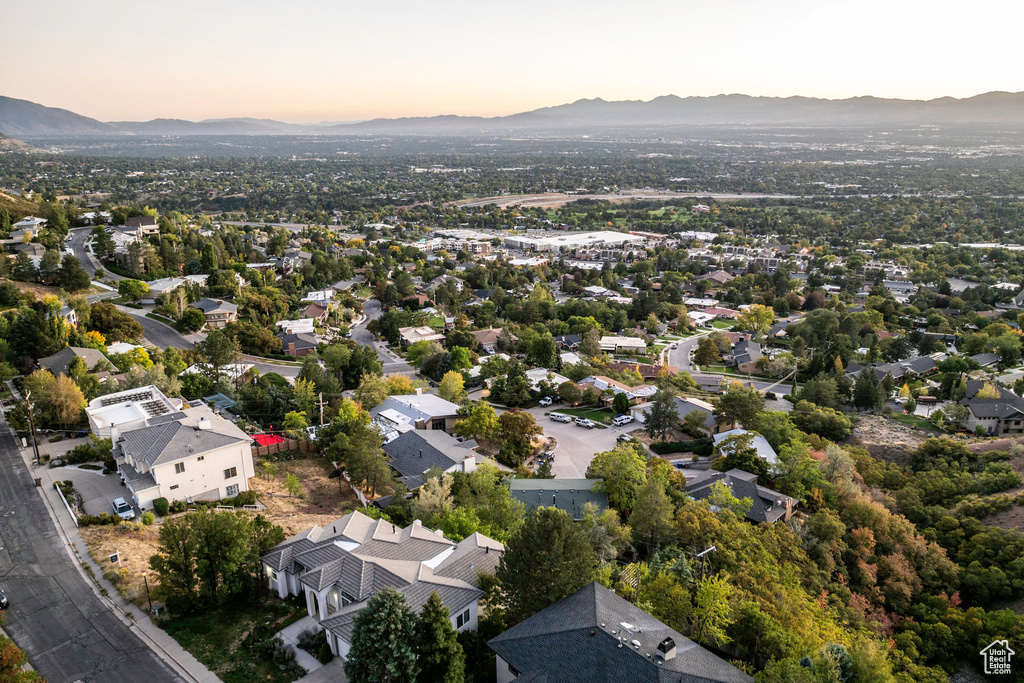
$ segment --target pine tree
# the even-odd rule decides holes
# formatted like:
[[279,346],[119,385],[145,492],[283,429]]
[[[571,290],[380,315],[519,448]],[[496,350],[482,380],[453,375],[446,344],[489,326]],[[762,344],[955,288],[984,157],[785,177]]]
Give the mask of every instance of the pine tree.
[[664,441],[668,433],[679,425],[679,420],[672,396],[666,392],[660,390],[655,396],[645,422],[647,432],[653,438],[659,438]]
[[415,649],[420,670],[418,680],[442,683],[462,683],[464,679],[465,657],[463,650],[457,639],[457,633],[451,624],[449,612],[435,591],[423,607],[415,628]]
[[857,377],[854,387],[853,394],[853,403],[857,408],[866,409],[880,408],[883,403],[881,387],[876,374],[872,368],[865,368]]
[[371,598],[365,608],[357,613],[354,620],[351,647],[344,667],[346,676],[351,683],[415,683],[417,676],[416,654],[413,649],[417,620],[404,595],[390,587],[384,587]]

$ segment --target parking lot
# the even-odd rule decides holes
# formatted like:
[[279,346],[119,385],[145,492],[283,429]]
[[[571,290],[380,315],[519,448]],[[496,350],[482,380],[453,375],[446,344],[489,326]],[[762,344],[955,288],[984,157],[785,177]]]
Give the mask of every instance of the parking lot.
[[535,407],[528,410],[543,429],[545,435],[556,439],[558,444],[554,451],[555,455],[552,470],[556,478],[584,478],[588,467],[596,453],[613,449],[620,434],[628,433],[642,427],[636,422],[620,427],[615,427],[586,429],[571,423],[561,423],[552,421],[545,413],[550,412],[552,408]]

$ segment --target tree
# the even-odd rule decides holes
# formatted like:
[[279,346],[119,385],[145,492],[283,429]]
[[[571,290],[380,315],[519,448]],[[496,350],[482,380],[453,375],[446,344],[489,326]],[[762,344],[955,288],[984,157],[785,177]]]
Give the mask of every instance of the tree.
[[729,626],[733,623],[729,601],[732,589],[725,576],[716,576],[703,578],[697,585],[695,600],[696,605],[693,614],[693,636],[697,641],[710,645],[719,645],[727,643],[731,640],[726,632]]
[[282,427],[288,434],[291,438],[298,439],[304,438],[309,427],[306,412],[291,411],[285,414]]
[[200,310],[191,306],[187,306],[182,311],[178,318],[178,322],[187,329],[193,331],[199,331],[206,323],[206,318],[204,313]]
[[498,437],[500,426],[499,420],[493,408],[487,403],[480,401],[473,401],[461,406],[458,413],[461,419],[457,420],[454,426],[454,433],[458,436],[477,439],[494,439]]
[[520,466],[529,457],[533,437],[541,435],[544,431],[537,424],[532,414],[516,409],[512,409],[502,414],[498,419],[500,426],[500,437],[503,442],[499,456],[503,463],[511,467]]
[[834,408],[838,406],[839,402],[838,386],[834,378],[823,373],[819,373],[818,375],[807,381],[801,389],[799,395],[799,399],[809,401],[819,406]]
[[47,683],[37,671],[23,671],[22,666],[28,661],[25,652],[20,649],[11,640],[0,634],[0,683]]
[[596,327],[592,327],[585,331],[578,349],[581,356],[586,357],[596,357],[601,355],[600,338],[600,333]]
[[86,289],[90,286],[91,280],[90,276],[87,270],[81,266],[80,260],[76,257],[69,254],[63,258],[59,272],[57,274],[57,284],[65,290],[69,292],[73,292]]
[[673,528],[673,506],[666,493],[663,482],[651,476],[639,491],[629,521],[633,531],[646,542],[648,554],[652,553],[665,539],[669,538]]
[[593,580],[597,567],[597,558],[587,536],[565,511],[548,507],[536,507],[528,513],[523,524],[510,538],[495,573],[507,611],[508,623],[516,624],[557,601],[575,592]]
[[532,384],[522,364],[517,361],[509,363],[506,375],[495,379],[492,385],[492,390],[502,402],[511,407],[516,407],[526,404],[530,399],[532,388]]
[[222,367],[236,363],[239,352],[238,341],[225,329],[213,329],[205,339],[195,345],[196,350],[204,357],[209,364],[216,383],[220,381]]
[[466,393],[464,389],[464,379],[462,373],[457,371],[452,370],[444,374],[439,385],[439,394],[440,398],[453,403],[459,403],[466,397]]
[[457,633],[451,624],[449,612],[436,592],[433,592],[424,605],[415,626],[415,651],[419,668],[418,681],[435,681],[439,683],[462,683],[464,679],[465,657],[462,646],[458,642]]
[[849,418],[837,411],[829,408],[819,407],[806,401],[799,401],[791,414],[791,420],[796,427],[805,433],[817,435],[835,442],[843,441],[849,436],[852,429],[852,424]]
[[880,409],[884,403],[883,393],[876,372],[871,368],[864,368],[857,376],[853,391],[853,403],[857,408],[864,409]]
[[63,425],[75,424],[81,419],[82,411],[86,405],[86,401],[81,390],[71,377],[62,374],[57,377],[49,400],[53,408],[57,421]]
[[566,381],[558,386],[557,391],[559,397],[571,406],[579,404],[582,399],[582,392],[574,382]]
[[136,321],[131,315],[120,311],[108,302],[101,301],[91,305],[90,318],[90,325],[92,329],[101,333],[109,342],[132,341],[142,336],[144,332],[142,325]]
[[761,304],[753,304],[740,312],[737,318],[739,324],[742,329],[752,331],[756,337],[761,338],[767,333],[774,320],[775,313],[772,308]]
[[716,470],[726,472],[733,469],[739,469],[757,475],[762,484],[769,471],[768,463],[760,457],[753,443],[754,434],[748,432],[731,436],[718,443],[715,448],[715,458],[711,466]]
[[625,414],[629,412],[630,408],[630,402],[628,397],[625,392],[620,392],[615,394],[612,405],[614,411],[619,414]]
[[386,586],[375,593],[369,600],[366,607],[358,612],[354,618],[351,645],[344,668],[347,679],[353,683],[415,683],[417,676],[416,654],[413,648],[415,642],[417,619],[407,602],[405,596],[390,586]]
[[693,437],[698,438],[702,438],[706,436],[707,432],[707,427],[706,423],[707,417],[706,413],[701,410],[692,410],[683,417],[681,426],[681,430]]
[[700,339],[698,346],[694,354],[694,361],[700,365],[708,365],[722,360],[722,356],[717,344],[709,335]]
[[673,396],[664,390],[659,390],[653,400],[645,421],[645,429],[652,438],[659,438],[662,442],[672,430],[677,428],[680,423]]
[[764,396],[756,389],[752,387],[744,387],[740,382],[732,382],[726,394],[721,397],[715,411],[715,415],[718,420],[724,423],[736,422],[743,425],[749,425],[755,422],[757,414],[764,410],[765,402]]
[[118,284],[118,292],[121,296],[129,298],[134,301],[138,301],[149,292],[149,285],[145,282],[132,279],[123,279]]
[[647,465],[646,458],[639,446],[627,443],[618,445],[614,450],[597,453],[585,472],[587,478],[604,480],[599,486],[608,494],[609,502],[616,509],[624,513],[631,512],[641,488],[647,481]]

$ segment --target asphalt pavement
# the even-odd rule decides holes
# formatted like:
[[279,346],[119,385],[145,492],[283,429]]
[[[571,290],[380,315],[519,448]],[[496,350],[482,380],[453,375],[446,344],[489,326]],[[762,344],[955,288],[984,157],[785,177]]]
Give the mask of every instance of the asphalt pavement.
[[103,605],[67,553],[27,469],[5,424],[0,423],[0,585],[10,600],[5,630],[15,643],[26,652],[33,667],[51,683],[137,683],[173,683],[181,680],[108,608]]
[[370,346],[375,349],[383,367],[384,375],[397,374],[412,376],[416,375],[416,370],[401,358],[390,353],[382,343],[375,341],[372,333],[366,329],[369,322],[381,316],[382,312],[379,302],[375,299],[368,299],[363,306],[363,312],[365,316],[364,322],[352,328],[352,340],[363,346]]
[[103,270],[105,274],[105,279],[114,280],[120,280],[124,278],[111,272],[103,267],[99,260],[89,251],[87,244],[91,237],[92,231],[91,227],[73,229],[69,231],[70,241],[66,242],[67,246],[80,261],[82,266],[88,271],[92,278],[98,270]]

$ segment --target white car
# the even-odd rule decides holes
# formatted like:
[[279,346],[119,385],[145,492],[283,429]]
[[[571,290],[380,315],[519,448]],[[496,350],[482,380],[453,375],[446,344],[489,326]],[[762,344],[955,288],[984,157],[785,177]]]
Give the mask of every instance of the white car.
[[594,422],[588,419],[580,417],[577,417],[574,421],[576,425],[590,429],[594,428],[596,425]]
[[539,400],[539,405],[544,407],[551,406],[553,402],[553,398],[546,396]]
[[121,497],[113,500],[113,507],[115,514],[125,521],[135,518],[135,512],[131,505],[127,502],[125,498]]
[[630,415],[623,415],[625,414],[616,416],[612,421],[613,426],[620,426],[628,424],[634,421],[634,418]]
[[549,418],[553,421],[557,422],[566,423],[573,422],[572,416],[562,413],[553,412],[549,414]]

